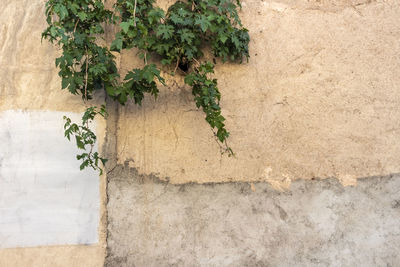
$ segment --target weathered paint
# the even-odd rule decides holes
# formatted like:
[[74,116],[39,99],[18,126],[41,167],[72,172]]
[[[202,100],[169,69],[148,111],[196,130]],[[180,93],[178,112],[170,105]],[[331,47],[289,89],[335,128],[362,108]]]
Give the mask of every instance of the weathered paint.
[[[0,145],[0,200],[0,248],[53,245],[78,244],[92,244],[98,242],[99,210],[100,202],[98,173],[90,169],[79,171],[80,162],[76,160],[76,155],[83,152],[77,149],[74,142],[68,142],[63,133],[63,115],[69,116],[73,121],[79,119],[81,114],[73,113],[41,111],[18,111],[11,110],[0,112]],[[95,124],[92,125],[95,132]]]

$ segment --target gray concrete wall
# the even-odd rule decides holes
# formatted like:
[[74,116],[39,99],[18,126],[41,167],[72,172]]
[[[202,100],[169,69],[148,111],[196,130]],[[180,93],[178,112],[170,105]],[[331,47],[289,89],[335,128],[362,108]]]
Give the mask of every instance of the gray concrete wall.
[[323,180],[299,180],[293,183],[289,191],[278,192],[265,183],[249,184],[245,183],[198,184],[174,185],[161,181],[155,176],[139,175],[136,170],[127,166],[117,166],[109,175],[108,196],[108,255],[105,266],[399,266],[400,262],[400,189],[400,175],[360,179],[357,187],[344,187],[334,178]]

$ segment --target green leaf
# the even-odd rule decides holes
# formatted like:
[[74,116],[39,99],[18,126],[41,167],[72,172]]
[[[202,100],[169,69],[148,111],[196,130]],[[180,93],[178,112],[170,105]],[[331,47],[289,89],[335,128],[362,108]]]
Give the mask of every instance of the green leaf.
[[119,24],[121,25],[120,26],[124,33],[127,33],[129,29],[130,25],[131,27],[131,22],[123,22]]
[[181,29],[183,30],[178,30],[177,32],[180,36],[181,43],[182,42],[188,42],[186,43],[191,44],[193,39],[195,38],[195,37],[194,33],[190,31],[187,29]]
[[62,78],[62,89],[63,89],[67,88],[70,82],[69,83],[69,78]]
[[104,167],[105,165],[108,160],[108,159],[103,158],[99,158],[101,161],[103,165]]
[[68,16],[68,11],[66,7],[63,5],[59,4],[57,5],[58,7],[59,15],[61,20],[62,20]]
[[208,31],[207,30],[211,25],[210,21],[209,21],[205,15],[202,15],[198,17],[195,20],[195,25],[200,25],[201,30],[204,32]]
[[78,16],[81,21],[85,21],[87,17],[87,14],[86,13],[81,11],[82,12],[78,12]]
[[56,37],[57,36],[57,32],[55,27],[51,26],[53,27],[50,27],[50,33],[52,37]]
[[89,160],[87,160],[83,161],[83,162],[80,166],[80,170],[82,170],[87,167],[88,167],[89,163]]
[[116,37],[112,42],[110,49],[112,51],[118,51],[118,52],[122,50],[123,41],[121,33],[120,32],[116,34]]
[[82,137],[81,137],[77,135],[75,136],[76,138],[76,142],[77,146],[79,149],[83,149],[84,151],[85,147],[85,146],[82,140]]
[[174,30],[173,26],[169,25],[165,25],[161,24],[162,25],[159,25],[156,31],[156,33],[157,37],[161,36],[164,39],[170,39],[172,36],[174,32]]
[[224,44],[228,38],[228,36],[223,34],[222,34],[220,35],[219,36],[219,40]]
[[160,8],[153,8],[155,9],[151,9],[148,14],[148,20],[150,24],[152,24],[158,22],[162,18],[164,18],[164,10],[163,10]]

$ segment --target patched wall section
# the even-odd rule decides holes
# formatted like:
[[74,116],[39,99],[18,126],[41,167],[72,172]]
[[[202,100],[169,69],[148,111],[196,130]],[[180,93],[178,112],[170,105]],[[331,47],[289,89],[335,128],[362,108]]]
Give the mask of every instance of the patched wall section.
[[117,167],[110,175],[108,212],[109,216],[108,255],[105,266],[288,266],[396,266],[400,261],[398,250],[400,243],[400,229],[398,219],[400,215],[400,175],[360,179],[358,187],[344,187],[335,179],[306,181],[300,180],[293,183],[288,192],[278,192],[265,183],[258,183],[251,185],[247,183],[199,184],[174,185],[163,182],[154,176],[139,175],[137,171],[126,166]]
[[[7,248],[75,244],[95,244],[99,242],[98,233],[100,210],[99,178],[97,172],[90,169],[79,171],[80,162],[73,156],[81,152],[64,137],[62,116],[66,115],[74,120],[79,119],[82,114],[44,111],[32,111],[28,112],[9,110],[0,113],[0,175],[0,248]],[[96,131],[94,126],[92,131]]]

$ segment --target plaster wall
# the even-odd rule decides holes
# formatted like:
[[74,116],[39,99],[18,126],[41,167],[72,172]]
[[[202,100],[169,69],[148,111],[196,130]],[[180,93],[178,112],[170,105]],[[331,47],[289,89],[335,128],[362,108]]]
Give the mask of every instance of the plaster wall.
[[[156,101],[149,96],[140,108],[131,104],[120,108],[118,138],[119,163],[123,164],[126,160],[142,174],[152,173],[172,183],[181,184],[189,182],[267,181],[279,188],[287,188],[293,180],[334,177],[346,185],[355,184],[357,178],[378,175],[386,175],[399,171],[400,135],[399,125],[400,109],[398,104],[400,100],[400,41],[400,2],[395,0],[383,1],[344,0],[324,1],[290,1],[266,0],[262,1],[244,0],[240,16],[251,37],[249,62],[241,65],[217,63],[216,72],[222,97],[222,111],[231,134],[228,141],[236,154],[236,158],[221,156],[202,111],[196,109],[190,89],[176,76],[162,91]],[[137,60],[136,51],[122,53],[121,70],[126,71],[141,63]],[[160,5],[167,9],[172,1],[159,1]]]
[[[400,76],[400,2],[393,0],[384,1],[358,0],[309,1],[303,0],[244,0],[240,16],[251,37],[249,62],[241,65],[217,63],[216,74],[222,95],[222,111],[231,134],[229,142],[237,158],[222,157],[201,111],[196,109],[191,92],[180,76],[168,77],[167,70],[163,73],[169,81],[155,101],[148,96],[140,108],[132,103],[119,108],[116,132],[118,164],[109,175],[108,196],[108,251],[105,266],[397,266],[399,261],[399,200],[400,132],[399,128]],[[120,64],[122,73],[142,64],[133,50],[121,54]],[[173,1],[159,0],[158,4],[166,9]]]
[[[1,133],[7,131],[12,134],[11,139],[0,145],[0,154],[4,156],[3,161],[6,165],[0,166],[1,193],[0,202],[1,211],[0,250],[0,266],[12,267],[17,266],[102,266],[105,255],[105,177],[99,177],[95,174],[81,173],[76,165],[74,145],[63,140],[63,114],[78,118],[85,108],[80,98],[72,96],[66,91],[60,91],[60,82],[54,62],[59,52],[49,43],[45,41],[41,42],[41,33],[46,25],[44,14],[44,1],[13,0],[3,1],[0,13],[0,99]],[[99,141],[98,150],[102,151],[105,135],[105,122],[100,120],[96,122],[96,130]],[[71,192],[61,192],[59,183],[66,182],[66,188]],[[47,172],[42,168],[37,168],[49,161],[53,163],[48,166]],[[100,103],[104,96],[99,94],[93,103]],[[13,220],[20,215],[20,222]],[[45,132],[53,128],[53,133]],[[55,156],[51,151],[58,151]],[[69,211],[71,216],[65,217]],[[13,193],[17,199],[11,197]],[[26,119],[21,119],[18,114]],[[56,134],[60,135],[58,140]]]
[[69,244],[98,244],[99,208],[100,204],[98,172],[89,169],[79,171],[79,163],[73,155],[79,154],[81,152],[64,138],[62,116],[66,115],[74,120],[80,119],[79,113],[63,114],[63,112],[35,111],[26,112],[10,110],[0,113],[0,143],[3,144],[0,153],[0,248]]
[[399,266],[400,229],[399,225],[400,207],[400,178],[399,174],[383,177],[371,177],[360,180],[358,186],[343,187],[335,178],[320,180],[298,180],[292,183],[289,191],[279,192],[264,182],[252,184],[242,182],[213,184],[193,184],[175,185],[161,181],[155,176],[141,175],[127,165],[116,168],[110,175],[108,212],[109,216],[108,256],[106,262],[107,267],[144,266],[321,266]]
[[[231,136],[229,141],[236,154],[236,158],[221,157],[202,112],[195,108],[190,90],[179,76],[171,79],[156,101],[148,97],[140,108],[131,104],[118,108],[106,127],[112,130],[107,137],[105,121],[96,122],[100,149],[111,146],[111,167],[108,212],[109,245],[107,264],[111,266],[153,265],[183,265],[188,262],[199,265],[274,265],[284,262],[291,266],[297,262],[307,265],[347,264],[384,265],[400,262],[396,250],[399,246],[398,201],[398,175],[400,163],[399,122],[400,38],[400,2],[393,0],[336,0],[330,1],[282,0],[244,1],[241,16],[252,37],[250,62],[240,65],[218,63],[216,71],[222,96],[222,107]],[[0,112],[19,110],[30,114],[39,111],[81,113],[84,109],[80,99],[60,90],[60,81],[53,61],[59,52],[49,43],[40,41],[40,34],[45,26],[43,0],[14,0],[3,3],[0,13]],[[65,245],[0,249],[0,266],[100,266],[104,263],[106,240],[105,226],[106,222],[106,177],[100,177],[98,243],[90,245]],[[141,64],[133,51],[122,53],[119,64],[121,71],[125,72]],[[346,185],[355,185],[360,177],[368,177],[356,187],[342,187],[337,180]],[[162,1],[158,2],[164,9],[174,1]],[[267,183],[278,189],[291,189],[283,193],[271,189]],[[99,94],[93,102],[102,103],[103,95]],[[334,177],[326,180],[311,179]]]

